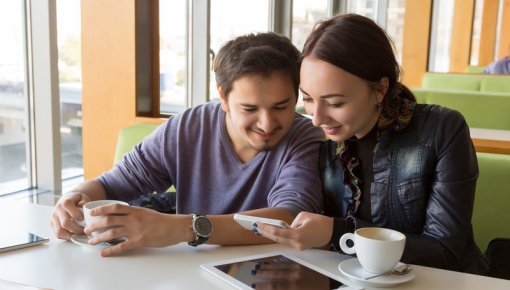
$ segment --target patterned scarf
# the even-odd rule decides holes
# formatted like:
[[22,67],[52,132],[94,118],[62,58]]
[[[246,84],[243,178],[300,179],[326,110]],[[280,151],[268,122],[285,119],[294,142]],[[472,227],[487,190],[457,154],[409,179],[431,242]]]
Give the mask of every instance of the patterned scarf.
[[[385,104],[379,117],[377,125],[378,129],[377,136],[378,140],[382,135],[390,130],[397,132],[401,130],[407,126],[411,120],[416,103],[417,102],[405,94],[401,94],[401,89],[397,89],[397,96],[393,97],[390,101]],[[346,216],[352,216],[356,213],[361,202],[361,194],[362,194],[360,186],[361,180],[354,175],[354,170],[359,164],[359,160],[354,156],[349,153],[347,144],[344,142],[337,143],[336,154],[340,160],[344,168],[344,178],[352,191],[352,201],[347,208]]]

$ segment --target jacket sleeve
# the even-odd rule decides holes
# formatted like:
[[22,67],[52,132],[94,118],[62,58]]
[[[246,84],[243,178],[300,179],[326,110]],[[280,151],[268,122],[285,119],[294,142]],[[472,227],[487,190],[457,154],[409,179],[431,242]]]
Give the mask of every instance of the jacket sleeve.
[[476,154],[471,140],[468,126],[460,113],[444,108],[436,107],[433,108],[444,112],[434,115],[440,117],[433,120],[425,120],[425,126],[432,126],[436,128],[426,128],[423,132],[430,132],[431,136],[427,136],[426,140],[432,140],[436,158],[433,174],[431,178],[428,200],[426,202],[425,223],[421,234],[407,234],[406,246],[403,257],[405,262],[459,271],[464,271],[467,266],[464,261],[470,261],[474,259],[466,259],[465,255],[473,255],[474,246],[471,219],[473,208],[476,182],[478,175],[478,168]]

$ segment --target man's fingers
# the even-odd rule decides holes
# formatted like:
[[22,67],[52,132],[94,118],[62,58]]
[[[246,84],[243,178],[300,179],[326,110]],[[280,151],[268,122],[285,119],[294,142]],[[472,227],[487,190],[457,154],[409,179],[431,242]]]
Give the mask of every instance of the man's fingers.
[[135,243],[131,242],[129,241],[131,240],[127,240],[114,246],[109,247],[104,249],[100,251],[101,256],[105,257],[110,256],[117,255],[126,251],[132,249],[136,247]]

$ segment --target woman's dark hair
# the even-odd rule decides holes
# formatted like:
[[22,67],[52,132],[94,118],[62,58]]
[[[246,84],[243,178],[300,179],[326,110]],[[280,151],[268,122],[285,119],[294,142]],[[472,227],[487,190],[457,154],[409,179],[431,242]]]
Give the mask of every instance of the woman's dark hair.
[[392,42],[383,29],[370,19],[356,14],[344,14],[333,17],[317,23],[312,32],[308,37],[305,43],[301,58],[308,56],[313,56],[336,66],[367,81],[372,89],[381,90],[379,82],[384,76],[389,79],[387,92],[383,101],[383,105],[388,103],[398,96],[404,94],[413,99],[412,92],[399,82],[401,70],[394,53]]
[[250,34],[238,37],[226,43],[219,51],[214,62],[214,70],[217,84],[221,87],[224,94],[227,98],[231,91],[234,83],[237,79],[247,75],[260,75],[264,77],[269,77],[274,71],[286,71],[292,80],[297,102],[299,82],[300,56],[299,50],[294,46],[288,38],[277,34],[269,32],[269,33]]

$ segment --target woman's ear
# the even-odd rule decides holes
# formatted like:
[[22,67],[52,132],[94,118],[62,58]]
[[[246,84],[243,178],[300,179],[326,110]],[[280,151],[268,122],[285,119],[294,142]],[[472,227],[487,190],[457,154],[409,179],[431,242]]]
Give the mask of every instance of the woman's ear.
[[389,84],[389,78],[387,77],[382,77],[379,82],[381,90],[379,95],[377,96],[378,100],[377,99],[378,103],[381,103],[386,95],[388,90]]

